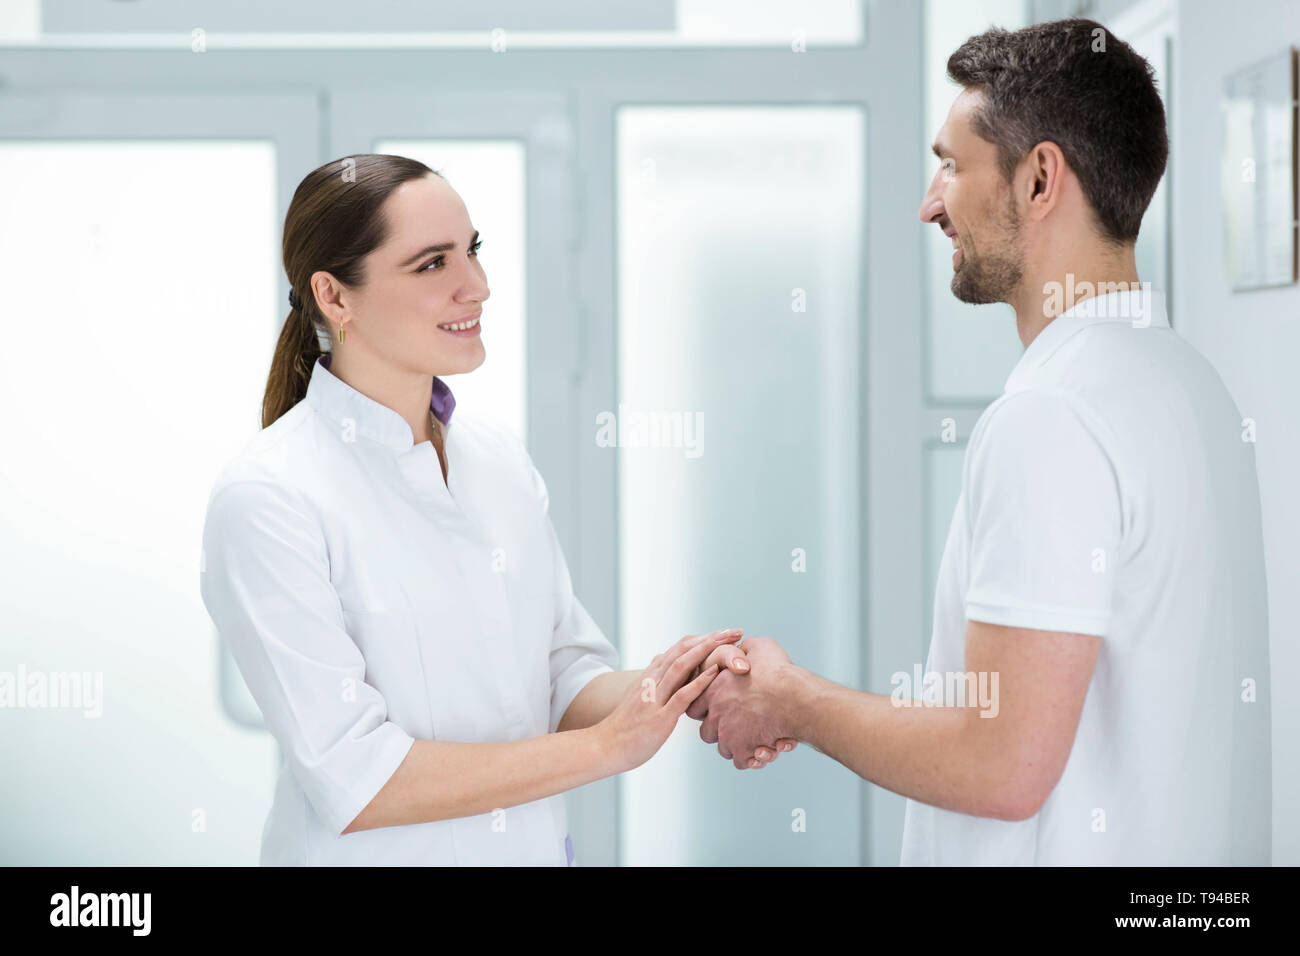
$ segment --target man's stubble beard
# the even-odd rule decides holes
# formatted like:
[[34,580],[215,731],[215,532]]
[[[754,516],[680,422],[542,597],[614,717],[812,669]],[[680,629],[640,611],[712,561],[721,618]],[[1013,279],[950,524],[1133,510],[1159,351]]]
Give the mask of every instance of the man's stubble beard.
[[963,261],[952,277],[951,290],[958,300],[971,304],[987,304],[1011,301],[1023,277],[1023,252],[1019,249],[1020,223],[1012,200],[1001,224],[1001,235],[995,247],[969,259],[963,251]]

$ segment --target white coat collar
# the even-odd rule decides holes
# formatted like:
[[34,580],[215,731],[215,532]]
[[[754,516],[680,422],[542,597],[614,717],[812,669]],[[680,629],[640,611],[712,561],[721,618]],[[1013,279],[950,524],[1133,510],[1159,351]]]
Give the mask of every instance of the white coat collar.
[[[398,412],[364,395],[329,371],[330,353],[323,353],[314,364],[305,398],[315,410],[339,428],[341,433],[350,427],[355,432],[399,452],[411,449],[414,445],[414,436],[408,423]],[[430,409],[443,425],[449,424],[455,401],[449,387],[435,375],[430,402]]]

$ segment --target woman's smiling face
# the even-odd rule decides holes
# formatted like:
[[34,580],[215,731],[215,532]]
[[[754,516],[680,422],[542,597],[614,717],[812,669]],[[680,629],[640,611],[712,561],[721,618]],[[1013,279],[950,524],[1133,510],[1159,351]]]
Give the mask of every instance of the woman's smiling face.
[[474,371],[486,358],[479,325],[483,302],[491,295],[478,255],[479,237],[458,194],[441,176],[427,176],[401,184],[387,199],[382,208],[389,230],[387,241],[366,257],[364,286],[350,290],[352,319],[345,328],[349,339],[356,335],[368,349],[392,364],[439,376]]

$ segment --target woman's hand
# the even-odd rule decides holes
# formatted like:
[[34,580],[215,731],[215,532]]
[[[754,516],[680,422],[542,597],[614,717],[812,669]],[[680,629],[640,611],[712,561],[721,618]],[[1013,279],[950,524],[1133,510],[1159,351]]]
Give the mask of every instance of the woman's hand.
[[[744,645],[725,643],[716,648],[692,675],[694,677],[715,664],[719,666],[719,674],[725,669],[739,675],[748,674],[750,667]],[[794,738],[779,738],[769,746],[757,746],[747,765],[748,769],[761,769],[776,759],[779,753],[792,751],[798,743]],[[697,702],[694,709],[698,710],[700,706]],[[706,712],[696,719],[702,719]]]
[[[737,674],[748,674],[749,668],[746,652],[742,645],[728,642],[719,645],[712,651],[701,665],[693,672],[692,677],[696,676],[716,664],[720,671],[727,668]],[[743,632],[736,628],[735,633],[738,639]]]
[[704,667],[705,661],[723,645],[739,640],[742,632],[738,630],[724,630],[705,635],[687,636],[653,659],[638,681],[631,683],[613,711],[595,726],[604,736],[620,773],[641,765],[657,752],[671,733],[679,718],[719,672],[719,663]]

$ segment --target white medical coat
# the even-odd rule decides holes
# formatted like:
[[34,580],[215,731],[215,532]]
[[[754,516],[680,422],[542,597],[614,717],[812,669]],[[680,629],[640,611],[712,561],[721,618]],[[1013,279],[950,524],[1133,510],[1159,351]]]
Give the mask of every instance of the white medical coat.
[[224,470],[212,489],[203,536],[202,597],[284,757],[262,841],[262,865],[565,864],[573,859],[562,795],[476,816],[340,834],[395,772],[416,739],[476,742],[517,740],[554,732],[572,699],[594,677],[617,667],[617,654],[576,597],[548,512],[547,487],[520,442],[506,431],[457,413],[445,429],[446,484],[432,443],[416,443],[403,416],[350,387],[317,360],[305,399],[256,436]]

